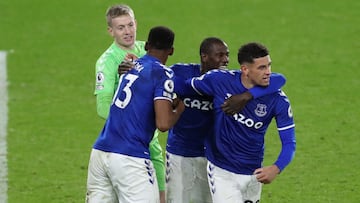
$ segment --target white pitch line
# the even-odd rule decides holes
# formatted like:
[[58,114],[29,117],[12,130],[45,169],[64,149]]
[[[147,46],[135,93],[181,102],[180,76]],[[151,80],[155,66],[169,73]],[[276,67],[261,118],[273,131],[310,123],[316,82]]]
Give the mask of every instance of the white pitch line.
[[8,187],[7,170],[8,170],[7,165],[7,143],[6,138],[7,128],[8,114],[7,116],[8,111],[7,106],[8,97],[7,92],[7,81],[6,60],[7,52],[3,51],[0,51],[0,202],[2,203],[6,203],[7,201],[7,191]]

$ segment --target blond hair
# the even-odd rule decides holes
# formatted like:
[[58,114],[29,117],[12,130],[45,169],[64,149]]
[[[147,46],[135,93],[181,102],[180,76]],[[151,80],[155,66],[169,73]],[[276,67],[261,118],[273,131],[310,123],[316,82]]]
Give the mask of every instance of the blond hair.
[[122,4],[117,4],[119,5],[114,5],[108,8],[106,12],[106,18],[108,26],[112,27],[112,19],[123,15],[128,15],[133,18],[135,19],[135,16],[133,11],[128,5]]

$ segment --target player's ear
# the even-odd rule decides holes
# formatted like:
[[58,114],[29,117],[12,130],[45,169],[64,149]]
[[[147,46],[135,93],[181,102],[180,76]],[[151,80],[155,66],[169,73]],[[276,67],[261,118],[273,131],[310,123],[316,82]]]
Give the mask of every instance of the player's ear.
[[174,47],[173,47],[169,49],[169,54],[167,55],[171,55],[169,56],[173,55],[174,51]]
[[144,49],[146,50],[144,51],[148,51],[149,50],[149,46],[150,46],[148,42],[146,42],[145,45]]
[[201,60],[202,62],[206,62],[207,60],[207,55],[203,53],[201,55],[200,53]]
[[137,29],[137,22],[135,18],[134,20],[134,27],[136,31]]
[[248,68],[245,64],[241,64],[243,65],[240,65],[240,69],[243,73],[247,74],[248,72]]
[[109,26],[108,25],[107,30],[110,36],[114,37],[113,32],[113,28]]

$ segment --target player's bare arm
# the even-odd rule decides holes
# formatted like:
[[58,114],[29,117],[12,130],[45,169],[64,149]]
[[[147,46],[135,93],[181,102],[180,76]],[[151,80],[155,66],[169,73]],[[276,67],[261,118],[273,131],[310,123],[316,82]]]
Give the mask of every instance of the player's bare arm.
[[282,74],[276,73],[272,73],[271,76],[271,82],[269,86],[265,89],[261,87],[255,87],[248,90],[250,91],[245,92],[245,93],[233,95],[226,100],[225,101],[222,105],[222,109],[226,114],[231,115],[232,115],[241,111],[250,100],[254,98],[257,98],[264,95],[275,92],[279,89],[285,84],[286,80],[286,79]]
[[245,93],[233,95],[227,99],[225,101],[221,106],[223,111],[226,113],[224,114],[232,115],[242,110],[245,106],[253,97],[250,92],[245,92]]
[[175,102],[171,102],[167,100],[164,100],[160,99],[155,101],[155,108],[156,122],[156,126],[160,131],[164,132],[170,129],[177,121],[184,110],[185,108],[184,103],[180,100],[175,100]]

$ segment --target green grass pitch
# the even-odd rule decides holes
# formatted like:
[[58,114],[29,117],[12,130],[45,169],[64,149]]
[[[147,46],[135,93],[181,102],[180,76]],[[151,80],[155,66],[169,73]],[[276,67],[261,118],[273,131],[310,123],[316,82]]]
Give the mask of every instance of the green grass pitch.
[[[175,54],[169,58],[168,65],[177,62],[199,62],[198,48],[202,39],[209,36],[216,36],[225,40],[230,48],[230,67],[238,69],[236,52],[241,44],[251,41],[260,41],[269,48],[273,62],[272,71],[286,74],[287,84],[283,87],[291,101],[296,123],[297,151],[294,160],[272,184],[263,186],[262,202],[278,203],[333,202],[359,202],[360,196],[359,126],[360,116],[360,59],[360,0],[331,1],[321,0],[274,0],[237,0],[221,1],[217,0],[147,1],[137,1],[123,0],[134,9],[138,23],[138,39],[146,39],[149,28],[158,25],[170,26],[175,32]],[[96,115],[93,91],[95,61],[113,40],[107,33],[104,13],[108,6],[120,2],[107,0],[84,1],[80,0],[47,1],[43,0],[19,1],[1,0],[0,5],[0,50],[8,51],[8,76],[9,108],[7,132],[8,188],[8,203],[67,203],[84,202],[88,160],[91,147],[102,127],[103,121]],[[266,151],[265,164],[270,164],[276,159],[280,149],[280,145],[275,125],[271,125],[266,136]],[[161,143],[165,147],[166,133],[161,138]]]

